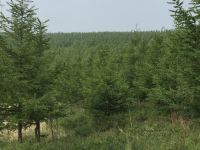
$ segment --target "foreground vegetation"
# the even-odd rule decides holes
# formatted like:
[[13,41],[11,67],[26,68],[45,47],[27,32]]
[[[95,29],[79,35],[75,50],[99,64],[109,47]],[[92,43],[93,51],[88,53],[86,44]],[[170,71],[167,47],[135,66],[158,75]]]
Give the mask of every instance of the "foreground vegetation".
[[[95,130],[93,126],[90,119],[85,117],[83,114],[77,114],[72,117],[68,118],[68,125],[65,125],[66,132],[65,130],[66,135],[57,139],[52,140],[52,138],[42,138],[40,143],[35,143],[34,137],[32,136],[25,137],[25,142],[21,144],[15,141],[9,142],[1,141],[0,146],[3,150],[28,150],[26,149],[35,150],[52,150],[56,149],[67,150],[92,150],[96,149],[103,150],[114,150],[112,149],[121,150],[123,149],[128,150],[192,150],[198,150],[200,145],[200,129],[199,125],[200,121],[196,120],[191,120],[187,121],[182,118],[176,118],[164,117],[162,116],[158,117],[158,114],[146,114],[147,112],[141,112],[141,110],[133,112],[131,120],[125,128],[114,128],[107,130],[103,132],[96,129]],[[84,117],[84,121],[82,121]]]
[[[11,18],[1,14],[1,23],[0,48],[0,130],[4,136],[0,138],[0,149],[67,149],[138,149],[167,150],[176,149],[181,150],[198,149],[200,145],[199,115],[200,81],[200,36],[200,17],[200,2],[193,0],[188,9],[184,9],[182,1],[172,0],[173,7],[172,14],[174,18],[176,29],[172,31],[144,32],[137,31],[128,33],[76,33],[66,34],[62,33],[46,34],[46,22],[42,22],[35,14],[35,10],[30,1],[24,0],[14,0],[9,3]],[[9,141],[5,133],[13,131],[17,133],[17,138]],[[34,128],[32,134],[25,136],[25,129]],[[47,127],[45,132],[42,127],[43,123]]]

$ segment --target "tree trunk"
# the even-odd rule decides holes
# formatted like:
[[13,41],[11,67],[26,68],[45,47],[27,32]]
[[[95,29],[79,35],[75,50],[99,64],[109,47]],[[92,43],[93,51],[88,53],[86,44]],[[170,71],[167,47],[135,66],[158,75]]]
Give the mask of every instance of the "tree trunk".
[[18,142],[21,143],[22,143],[22,123],[20,121],[18,124]]
[[53,127],[53,121],[54,120],[50,119],[50,127],[52,138],[53,141],[55,139]]
[[40,121],[36,121],[35,133],[35,137],[37,142],[40,142],[40,135],[41,137],[40,132]]

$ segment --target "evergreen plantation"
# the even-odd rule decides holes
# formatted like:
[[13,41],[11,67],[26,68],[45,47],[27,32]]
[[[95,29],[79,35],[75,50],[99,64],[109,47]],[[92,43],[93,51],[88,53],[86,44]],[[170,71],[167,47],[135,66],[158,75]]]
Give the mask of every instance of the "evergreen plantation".
[[[1,12],[0,56],[0,150],[46,149],[51,150],[57,149],[112,150],[132,150],[200,150],[200,106],[200,0],[192,0],[188,9],[184,8],[182,0],[173,0],[169,3],[175,7],[171,11],[175,26],[175,30],[141,32],[143,31],[125,32],[81,33],[47,33],[46,21],[42,21],[38,18],[32,3],[27,0],[12,0],[8,3],[11,16],[7,17]],[[10,142],[6,136],[7,132],[17,132],[17,138]],[[34,128],[34,135],[24,136],[25,129]],[[42,124],[44,124],[48,131],[43,131]]]

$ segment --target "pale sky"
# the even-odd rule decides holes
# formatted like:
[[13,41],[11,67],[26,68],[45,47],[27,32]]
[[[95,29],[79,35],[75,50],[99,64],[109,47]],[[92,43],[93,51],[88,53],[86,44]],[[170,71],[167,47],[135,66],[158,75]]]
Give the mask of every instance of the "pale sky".
[[[166,2],[170,0],[33,0],[35,5],[38,9],[38,16],[42,19],[49,19],[48,28],[50,32],[86,32],[119,31],[128,31],[135,30],[136,24],[140,30],[160,30],[163,28],[173,28],[173,21],[170,15],[169,9],[172,7]],[[6,0],[1,0],[5,4]]]

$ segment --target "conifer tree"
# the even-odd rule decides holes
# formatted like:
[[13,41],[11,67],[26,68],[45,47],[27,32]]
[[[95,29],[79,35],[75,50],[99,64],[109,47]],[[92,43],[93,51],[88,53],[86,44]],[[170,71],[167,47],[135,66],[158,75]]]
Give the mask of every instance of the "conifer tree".
[[148,47],[147,46],[149,41],[144,39],[140,32],[136,31],[133,34],[133,36],[129,44],[129,47],[125,53],[124,58],[124,62],[125,68],[124,68],[126,80],[127,84],[128,82],[129,88],[130,98],[132,99],[132,103],[139,103],[145,101],[147,96],[147,88],[145,84],[147,78],[150,78],[148,70],[147,65],[145,67],[146,59],[145,61],[146,52],[148,49]]
[[12,61],[6,53],[5,51],[6,47],[5,42],[1,36],[0,39],[0,82],[0,111],[0,130],[3,129],[4,129],[8,126],[4,123],[8,121],[9,115],[13,113],[14,110],[12,106],[11,99],[13,98],[12,96],[15,88],[15,84],[16,78],[15,79],[14,69],[12,65]]
[[184,1],[178,0],[173,0],[169,3],[175,7],[171,10],[174,20],[176,29],[170,34],[169,38],[166,38],[164,46],[164,53],[159,60],[159,63],[156,69],[156,73],[154,76],[154,82],[157,86],[151,91],[153,92],[150,96],[154,99],[158,99],[158,104],[163,107],[163,106],[171,112],[193,112],[193,107],[199,112],[198,102],[199,98],[199,84],[200,86],[199,77],[200,73],[199,68],[199,56],[199,45],[199,30],[200,25],[199,22],[199,1],[192,1],[188,9],[183,7]]
[[[103,121],[111,119],[112,116],[115,115],[126,112],[128,109],[129,102],[128,99],[128,86],[126,83],[121,71],[116,69],[118,67],[113,63],[113,59],[111,59],[110,55],[111,51],[107,50],[104,49],[99,51],[94,65],[95,65],[92,78],[89,79],[90,85],[88,90],[89,106],[89,110],[92,114],[97,124],[101,124],[102,119]],[[104,121],[105,125],[107,124]]]
[[49,71],[45,68],[49,66],[46,64],[50,61],[45,57],[44,53],[49,49],[48,38],[46,38],[46,24],[45,26],[46,21],[42,23],[38,18],[35,23],[34,30],[35,30],[34,35],[33,48],[34,46],[32,57],[34,57],[33,60],[32,64],[33,66],[32,71],[33,71],[31,79],[31,83],[32,87],[31,91],[30,91],[33,96],[32,97],[28,102],[27,100],[24,107],[26,115],[26,118],[31,122],[33,121],[36,126],[35,131],[35,136],[37,141],[39,142],[40,140],[40,122],[45,120],[47,112],[46,103],[44,102],[43,101],[42,97],[46,94],[48,87],[49,86],[51,82],[49,80]]
[[22,140],[22,130],[23,126],[31,125],[34,120],[36,124],[36,137],[39,142],[39,138],[40,130],[39,125],[41,118],[43,119],[42,113],[40,113],[44,111],[44,107],[39,99],[43,96],[44,88],[42,76],[44,63],[43,56],[45,50],[48,49],[48,42],[44,36],[46,31],[46,25],[37,18],[35,11],[36,9],[31,4],[32,2],[28,0],[11,0],[8,4],[10,8],[11,17],[7,17],[1,13],[2,26],[1,27],[4,32],[4,38],[7,43],[6,53],[9,55],[13,63],[17,80],[17,88],[14,89],[15,96],[12,100],[12,104],[16,107],[15,112],[11,117],[13,119],[9,120],[15,124],[16,121],[18,124],[18,140],[21,144]]

